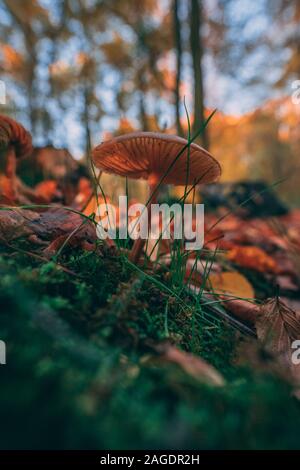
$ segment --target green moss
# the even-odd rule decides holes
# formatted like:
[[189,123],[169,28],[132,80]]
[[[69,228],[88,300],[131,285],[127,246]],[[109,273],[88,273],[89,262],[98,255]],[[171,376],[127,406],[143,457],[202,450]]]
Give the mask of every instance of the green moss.
[[[233,330],[217,321],[208,324],[202,316],[193,314],[193,308],[186,309],[184,305],[192,305],[188,296],[183,296],[183,304],[168,296],[148,279],[143,279],[129,269],[122,256],[108,250],[93,254],[66,250],[62,262],[73,274],[64,271],[53,262],[45,263],[21,254],[2,252],[0,259],[0,337],[7,343],[7,364],[1,367],[1,396],[0,407],[1,421],[7,424],[1,427],[0,448],[199,448],[299,448],[300,405],[290,395],[291,391],[288,385],[271,375],[235,365],[236,349],[239,339]],[[169,336],[179,347],[204,357],[226,376],[227,384],[224,388],[212,388],[198,383],[175,366],[148,361],[147,341],[160,341]]]

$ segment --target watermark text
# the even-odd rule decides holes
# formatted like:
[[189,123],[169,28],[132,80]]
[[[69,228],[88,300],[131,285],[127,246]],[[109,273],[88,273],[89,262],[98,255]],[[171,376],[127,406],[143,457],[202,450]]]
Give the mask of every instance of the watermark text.
[[6,363],[6,345],[4,341],[0,340],[0,365],[5,365]]
[[97,235],[99,239],[124,239],[131,238],[132,240],[143,239],[159,240],[160,239],[185,240],[185,250],[199,250],[203,247],[204,239],[204,204],[182,204],[176,203],[169,205],[165,203],[161,204],[153,204],[149,207],[140,203],[133,204],[128,207],[127,196],[119,196],[119,207],[106,203],[99,204],[97,211]]

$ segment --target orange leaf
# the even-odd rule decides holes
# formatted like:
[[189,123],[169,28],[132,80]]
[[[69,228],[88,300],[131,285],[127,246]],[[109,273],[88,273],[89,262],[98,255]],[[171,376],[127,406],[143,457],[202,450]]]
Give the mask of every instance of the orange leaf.
[[255,297],[254,289],[246,277],[239,273],[235,272],[226,272],[222,273],[213,274],[209,276],[209,281],[208,285],[212,288],[214,292],[221,295],[226,294],[245,299],[250,299]]
[[270,272],[277,273],[277,266],[275,262],[272,257],[271,257],[260,248],[253,246],[236,246],[230,250],[227,254],[227,258],[237,264],[243,267],[251,269],[262,272]]

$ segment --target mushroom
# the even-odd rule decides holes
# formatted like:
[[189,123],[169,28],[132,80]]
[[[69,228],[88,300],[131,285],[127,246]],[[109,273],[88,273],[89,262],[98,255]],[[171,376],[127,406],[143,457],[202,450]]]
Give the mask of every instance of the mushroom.
[[[151,204],[155,203],[158,187],[161,183],[177,185],[195,184],[199,182],[204,183],[210,183],[216,181],[221,173],[220,165],[205,149],[194,143],[189,144],[187,140],[177,136],[150,132],[135,132],[122,135],[100,144],[93,151],[92,156],[96,167],[106,172],[135,179],[143,179],[148,182],[150,193],[149,203],[150,207],[149,214],[151,218]],[[137,262],[141,254],[145,240],[137,239],[134,243],[130,256],[131,262]]]
[[31,135],[27,132],[23,126],[14,120],[4,115],[0,115],[0,152],[5,155],[1,157],[2,164],[1,165],[3,173],[3,179],[0,190],[3,196],[10,200],[17,200],[17,186],[22,183],[17,181],[16,172],[16,168],[17,160],[27,156],[32,152],[32,144]]

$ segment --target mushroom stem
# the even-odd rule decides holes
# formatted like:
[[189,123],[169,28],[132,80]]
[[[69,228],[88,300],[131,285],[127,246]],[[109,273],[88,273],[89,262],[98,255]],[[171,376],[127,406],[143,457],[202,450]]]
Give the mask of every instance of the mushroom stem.
[[17,191],[16,188],[16,156],[15,149],[13,146],[9,146],[7,150],[6,157],[5,170],[5,174],[8,180],[9,184],[7,191],[6,197],[7,197],[12,200],[15,200]]
[[[135,264],[138,262],[142,253],[146,240],[141,238],[139,238],[135,240],[130,253],[129,258],[130,261]],[[156,192],[156,186],[157,186],[156,182],[148,182],[149,186],[149,190],[150,196],[147,207],[148,211],[148,234],[150,233],[152,213],[151,208],[152,204],[153,204],[157,203]]]

